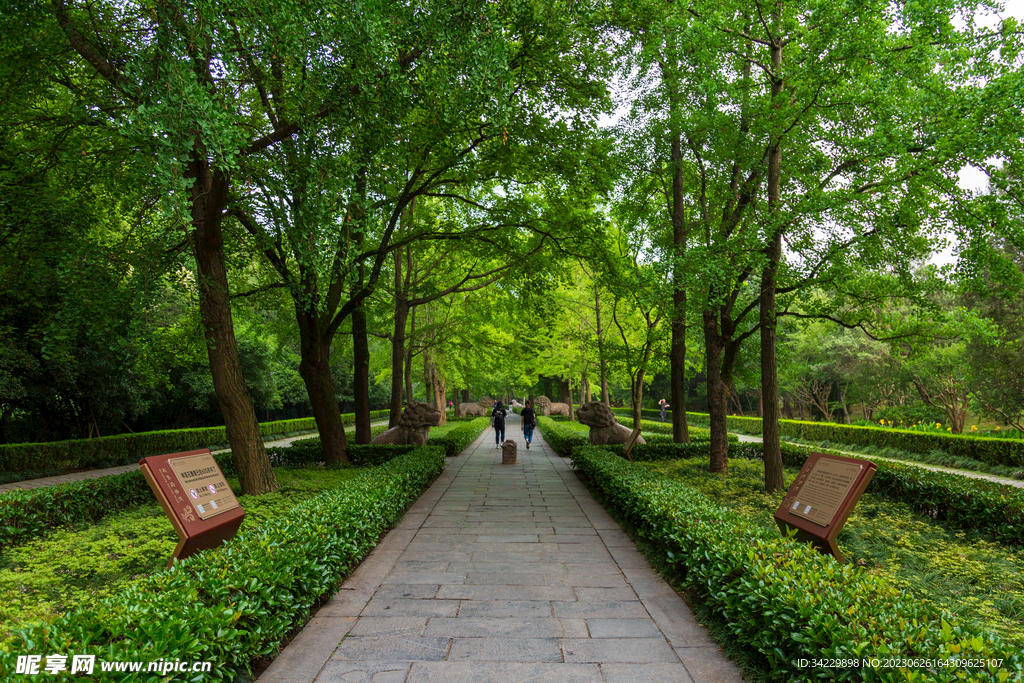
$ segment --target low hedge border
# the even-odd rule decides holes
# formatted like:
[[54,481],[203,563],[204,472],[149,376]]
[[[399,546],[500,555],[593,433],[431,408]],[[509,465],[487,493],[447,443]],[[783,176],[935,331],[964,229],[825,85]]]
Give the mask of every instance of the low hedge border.
[[[918,454],[927,454],[934,450],[939,450],[952,456],[973,459],[987,464],[1011,467],[1024,467],[1024,440],[988,437],[920,432],[888,428],[847,425],[834,423],[790,420],[779,420],[780,436],[812,441],[828,441],[832,443],[895,449]],[[762,418],[729,416],[727,420],[727,430],[757,435],[762,433]],[[688,420],[695,424],[709,424],[709,415],[701,413],[687,413]]]
[[[129,509],[155,501],[147,482],[140,471],[129,471],[121,474],[28,490],[13,490],[0,495],[0,547],[18,545],[46,534],[54,528],[87,522],[96,522],[111,513]],[[294,441],[291,446],[266,449],[274,467],[301,467],[315,465],[324,462],[319,437]],[[355,463],[369,466],[381,464],[415,447],[409,446],[372,446],[351,444],[349,454]],[[231,452],[214,455],[225,476],[235,475]]]
[[[0,548],[17,545],[45,534],[54,528],[85,522],[95,522],[109,514],[156,501],[141,471],[136,470],[120,474],[27,490],[12,490],[0,496]],[[230,452],[213,456],[226,476],[235,474]]]
[[[672,459],[682,457],[696,457],[698,452],[707,453],[707,443],[710,437],[706,430],[691,431],[691,444],[677,444],[662,440],[671,435],[671,424],[667,430],[655,431],[651,436],[650,443],[635,446],[630,457],[636,460],[653,460]],[[549,417],[539,417],[538,426],[542,432],[546,441],[551,445],[553,449],[564,457],[571,457],[576,448],[590,445],[588,435],[577,430],[560,424]],[[738,442],[736,435],[729,435],[730,444]],[[641,427],[642,431],[647,429],[648,421],[642,421]],[[690,456],[691,448],[704,449],[694,451]],[[661,427],[666,426],[659,423],[652,423]]]
[[477,417],[470,421],[459,424],[448,431],[445,435],[437,437],[431,437],[427,444],[444,447],[447,458],[456,456],[471,445],[489,425],[489,417]]
[[[48,468],[73,469],[90,469],[129,463],[150,455],[191,450],[228,443],[225,427],[156,431],[96,438],[40,443],[6,444],[0,446],[0,471],[11,472]],[[311,417],[298,419],[260,423],[261,435],[266,438],[274,435],[316,430],[315,420]],[[370,411],[371,420],[389,416],[389,411]],[[354,414],[341,414],[343,424],[354,424]]]
[[929,607],[908,599],[899,589],[847,564],[840,564],[803,544],[792,542],[712,502],[695,489],[622,459],[603,448],[588,446],[575,450],[572,462],[630,529],[663,555],[680,584],[726,620],[736,640],[761,653],[767,661],[767,675],[773,680],[905,681],[913,673],[918,680],[955,680],[967,670],[919,667],[812,669],[799,666],[799,660],[921,659],[935,660],[959,658],[1001,660],[1001,666],[970,670],[971,681],[1015,681],[1024,675],[1024,656],[990,634],[976,632],[956,624]]
[[[864,458],[877,464],[876,474],[869,486],[870,492],[907,505],[918,513],[943,522],[952,527],[983,532],[1006,544],[1020,546],[1024,545],[1024,489],[1002,485],[998,483],[951,473],[939,472],[908,464]],[[800,468],[812,452],[831,452],[816,448],[783,444],[781,450],[785,467]],[[730,445],[730,456],[763,461],[763,444],[746,442],[735,446]]]
[[[1,646],[0,672],[13,675],[16,653],[93,654],[104,660],[141,660],[174,659],[216,662],[217,668],[203,676],[203,680],[230,681],[249,668],[254,659],[274,655],[283,639],[304,621],[316,603],[330,594],[446,466],[442,449],[422,446],[333,490],[298,505],[289,514],[236,537],[217,550],[204,552],[144,579],[116,597],[104,600],[94,607],[67,613],[49,625],[31,624],[15,631],[13,639]],[[53,677],[42,674],[24,679],[43,682]],[[124,680],[147,680],[144,673]]]

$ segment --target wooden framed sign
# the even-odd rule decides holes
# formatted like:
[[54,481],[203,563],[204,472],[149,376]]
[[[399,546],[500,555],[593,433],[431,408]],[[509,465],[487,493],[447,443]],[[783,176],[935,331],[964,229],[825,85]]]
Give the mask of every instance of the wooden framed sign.
[[193,451],[146,457],[140,460],[140,469],[171,522],[179,538],[179,542],[168,564],[169,567],[175,558],[184,559],[202,550],[216,547],[235,535],[244,517],[244,512],[208,448]]
[[631,461],[630,452],[637,443],[641,435],[641,428],[637,427],[630,435],[624,451],[625,457]]
[[812,543],[821,553],[830,554],[840,561],[845,559],[834,541],[878,468],[873,462],[840,456],[812,452],[774,515],[781,532],[786,533],[788,529],[797,529],[796,539]]

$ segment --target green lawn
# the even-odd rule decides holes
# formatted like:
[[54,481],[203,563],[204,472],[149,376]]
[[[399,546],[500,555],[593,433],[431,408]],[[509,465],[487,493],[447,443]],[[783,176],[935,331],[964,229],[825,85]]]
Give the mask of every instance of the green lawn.
[[[870,485],[838,538],[839,546],[848,559],[871,573],[880,575],[923,601],[928,601],[968,622],[976,624],[1024,647],[1024,551],[1003,546],[980,534],[948,529],[911,511],[907,506],[871,495]],[[763,463],[730,459],[728,477],[707,473],[707,463],[693,460],[676,460],[643,464],[654,470],[693,486],[720,504],[774,529],[773,515],[784,493],[769,495],[763,492]],[[786,469],[787,488],[799,471],[795,469]]]
[[[159,504],[154,504],[108,516],[96,524],[57,530],[46,537],[4,551],[0,556],[0,640],[4,640],[13,626],[20,622],[38,620],[48,621],[70,609],[92,603],[119,591],[138,578],[164,568],[177,542],[177,537]],[[324,491],[332,489],[363,472],[361,468],[325,469],[321,468],[293,469],[277,468],[276,473],[282,488],[277,492],[257,497],[239,496],[246,515],[242,525],[243,530],[285,513],[295,505]],[[237,490],[237,480],[229,477],[229,483]]]

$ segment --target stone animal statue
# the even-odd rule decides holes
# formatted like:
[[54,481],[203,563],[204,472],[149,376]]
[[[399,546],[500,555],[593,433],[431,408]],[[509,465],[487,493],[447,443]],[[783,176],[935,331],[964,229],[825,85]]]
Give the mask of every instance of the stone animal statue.
[[518,408],[522,408],[525,407],[524,404],[520,403],[517,399],[514,398],[511,400],[510,407]]
[[[628,427],[619,423],[616,417],[604,403],[599,401],[595,401],[584,404],[575,414],[580,423],[590,427],[589,438],[592,445],[621,444],[627,443],[632,432]],[[637,443],[647,443],[640,436]]]
[[400,417],[398,424],[372,440],[370,444],[395,445],[424,445],[428,443],[430,427],[439,425],[441,415],[439,410],[426,403],[414,402],[405,409]]
[[560,415],[569,416],[570,412],[569,405],[565,403],[552,403],[549,398],[545,396],[540,396],[534,401],[536,414],[545,416]]
[[461,403],[459,406],[459,414],[462,416],[489,416],[493,407],[493,401],[489,406],[485,407],[478,403]]
[[495,400],[487,396],[479,398],[476,403],[481,406],[485,407],[489,412],[494,406]]

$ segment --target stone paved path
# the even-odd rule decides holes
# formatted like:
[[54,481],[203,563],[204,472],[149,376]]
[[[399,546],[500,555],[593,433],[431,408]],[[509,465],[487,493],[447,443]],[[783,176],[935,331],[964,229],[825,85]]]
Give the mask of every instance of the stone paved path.
[[627,536],[588,493],[563,460],[537,436],[532,450],[524,451],[517,417],[506,435],[520,442],[518,465],[503,465],[491,429],[458,456],[321,610],[261,676],[258,683],[345,681],[349,683],[421,683],[425,681],[498,683],[549,682],[734,682],[742,680],[735,666],[724,657],[675,592],[650,567]]
[[[28,490],[88,479],[92,479],[115,475],[130,471],[138,470],[139,466],[136,462],[132,464],[101,469],[91,470],[16,482],[0,485],[0,494],[13,490]],[[295,440],[315,437],[317,433],[312,432],[278,440],[265,442],[265,447],[287,447]],[[218,449],[210,452],[215,454],[225,452],[231,449]],[[387,423],[385,422],[375,422],[372,426]]]
[[[864,454],[832,448],[828,449],[848,456],[858,458],[869,458],[910,465],[933,471],[964,476],[970,478],[984,480],[1008,486],[1019,488],[1024,488],[1024,480],[1013,479],[985,473],[944,467],[909,461]],[[737,434],[738,439],[742,442],[762,442],[762,437],[742,434]],[[806,444],[782,441],[795,445],[806,446]]]

